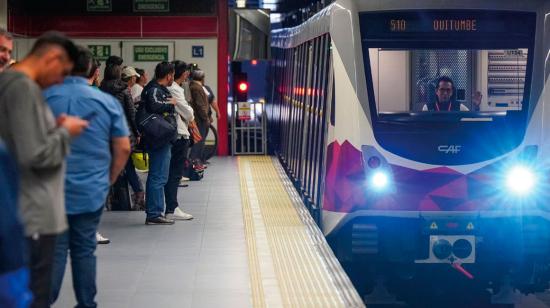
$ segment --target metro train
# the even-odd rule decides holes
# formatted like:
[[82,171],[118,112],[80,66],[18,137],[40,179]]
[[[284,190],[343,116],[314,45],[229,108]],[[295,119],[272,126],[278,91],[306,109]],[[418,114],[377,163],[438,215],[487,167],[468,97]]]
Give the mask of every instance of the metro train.
[[351,274],[365,277],[365,290],[375,293],[381,288],[400,297],[410,296],[411,286],[422,285],[425,292],[456,292],[456,285],[472,286],[476,290],[488,290],[493,302],[507,302],[513,289],[528,293],[547,289],[550,277],[550,190],[548,174],[550,163],[550,108],[544,104],[550,104],[550,1],[535,0],[391,1],[369,0],[337,0],[301,25],[272,31],[272,95],[267,111],[271,145],[325,235],[335,254],[343,264],[361,264]]

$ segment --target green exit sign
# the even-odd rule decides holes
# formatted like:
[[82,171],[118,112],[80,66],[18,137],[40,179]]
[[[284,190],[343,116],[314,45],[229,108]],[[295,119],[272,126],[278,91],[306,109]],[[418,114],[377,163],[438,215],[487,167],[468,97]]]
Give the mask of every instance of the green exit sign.
[[109,45],[88,45],[88,47],[96,59],[102,61],[106,61],[111,55],[111,46]]
[[90,12],[111,12],[112,10],[112,0],[87,0],[87,11]]
[[134,58],[134,62],[156,62],[169,61],[169,46],[151,46],[137,45],[133,47]]
[[170,0],[133,0],[133,11],[136,12],[169,12],[170,10]]

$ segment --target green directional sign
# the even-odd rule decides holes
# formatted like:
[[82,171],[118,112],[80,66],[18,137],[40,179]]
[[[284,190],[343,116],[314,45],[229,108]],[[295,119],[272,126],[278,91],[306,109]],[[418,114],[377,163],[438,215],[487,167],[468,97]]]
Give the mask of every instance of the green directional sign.
[[112,10],[112,0],[87,0],[87,11],[90,12],[111,12]]
[[169,60],[169,46],[149,46],[137,45],[133,47],[134,62],[160,62]]
[[169,12],[170,10],[170,0],[133,0],[133,11],[142,13],[143,12]]
[[88,47],[96,59],[102,61],[106,61],[111,55],[111,46],[109,45],[88,45]]

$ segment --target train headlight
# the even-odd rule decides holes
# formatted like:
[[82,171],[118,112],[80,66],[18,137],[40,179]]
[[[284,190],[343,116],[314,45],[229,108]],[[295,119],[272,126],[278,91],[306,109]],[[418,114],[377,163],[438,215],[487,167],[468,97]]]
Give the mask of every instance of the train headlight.
[[536,183],[536,176],[532,170],[524,166],[515,166],[508,172],[506,180],[507,188],[512,192],[518,195],[524,195],[532,191]]
[[389,183],[389,177],[387,173],[382,171],[378,171],[373,174],[371,179],[371,183],[374,188],[378,190],[379,190],[383,189],[387,187]]

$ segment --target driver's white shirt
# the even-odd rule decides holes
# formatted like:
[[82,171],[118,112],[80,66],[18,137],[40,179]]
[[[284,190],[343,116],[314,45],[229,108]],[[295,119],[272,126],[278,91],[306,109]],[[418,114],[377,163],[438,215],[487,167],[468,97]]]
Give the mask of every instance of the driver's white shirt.
[[[462,104],[460,104],[460,111],[469,111],[469,108]],[[427,108],[427,104],[425,104],[422,109],[422,111],[429,111],[428,106]]]

